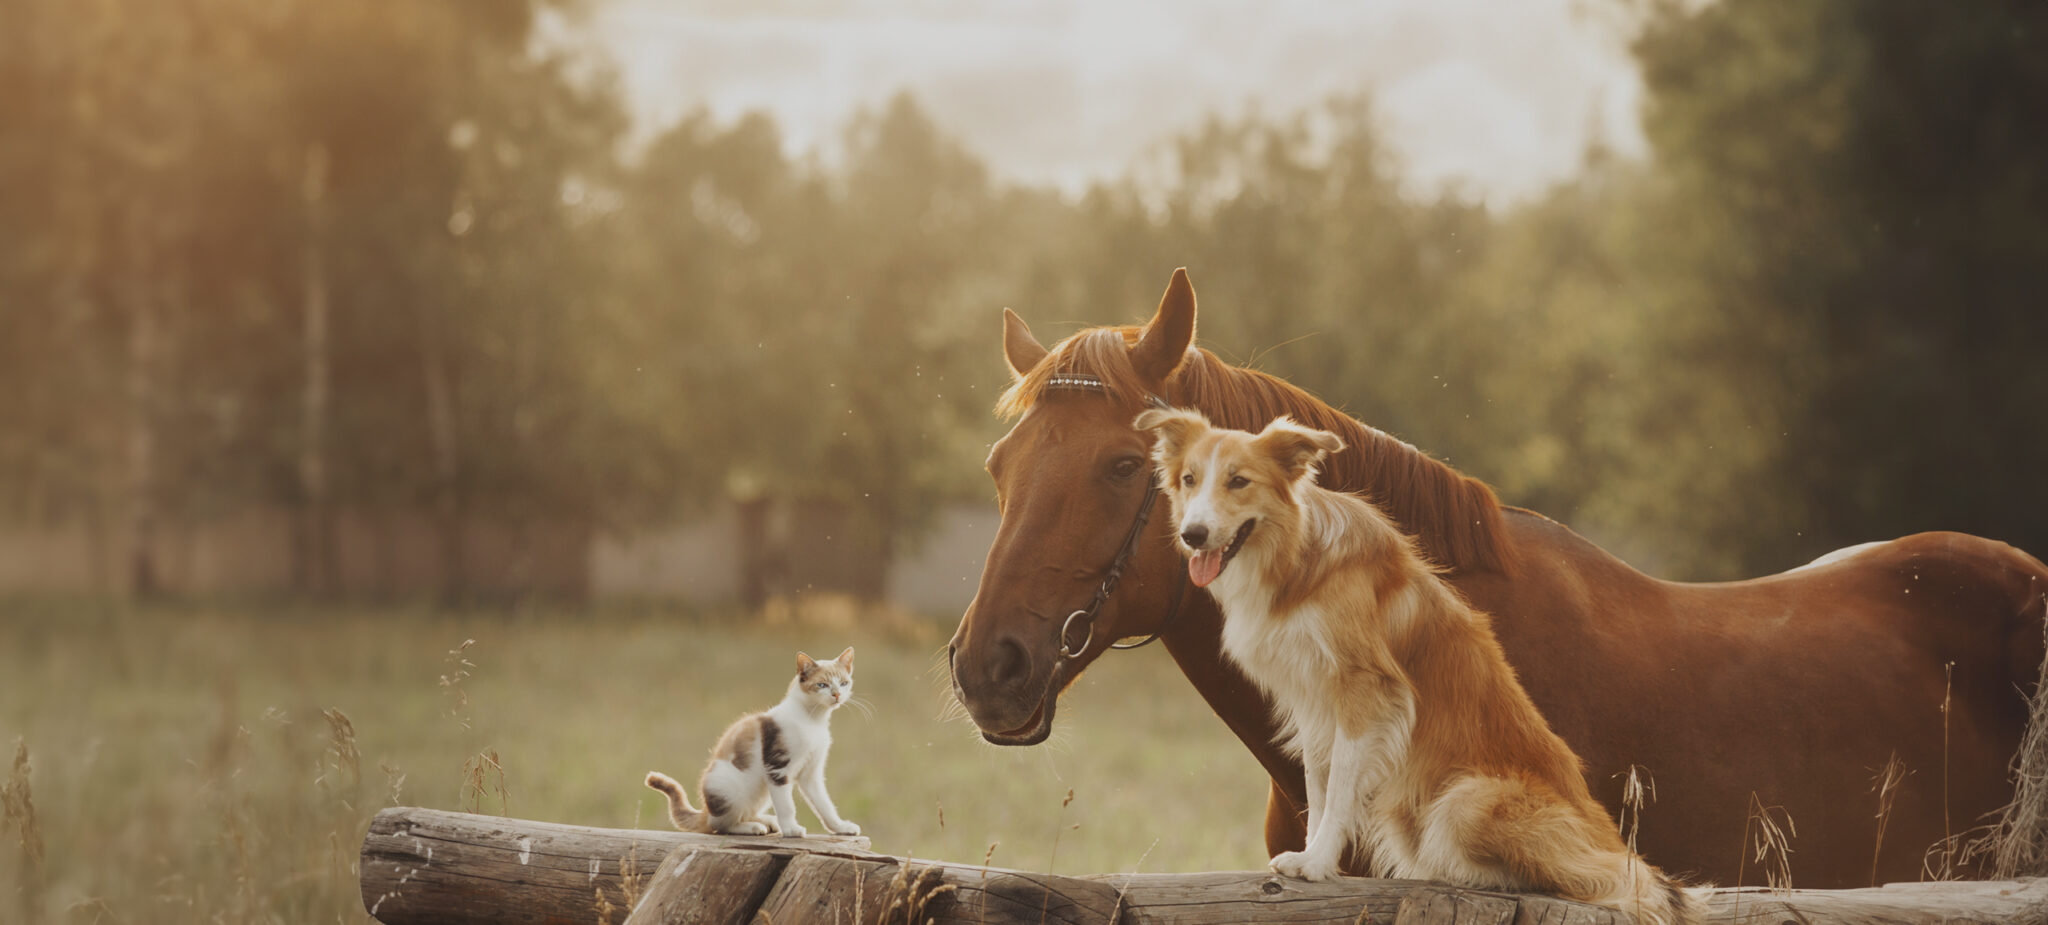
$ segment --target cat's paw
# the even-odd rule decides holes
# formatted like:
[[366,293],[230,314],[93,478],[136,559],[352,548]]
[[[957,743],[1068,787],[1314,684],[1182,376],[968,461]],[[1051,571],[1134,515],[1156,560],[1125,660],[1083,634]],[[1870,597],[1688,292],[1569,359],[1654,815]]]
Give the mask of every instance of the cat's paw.
[[779,825],[771,818],[762,817],[758,820],[761,825],[765,826],[765,834],[778,834],[780,830]]
[[861,834],[861,827],[857,824],[850,821],[842,820],[839,824],[831,827],[831,831],[835,834],[849,836],[857,836]]
[[728,834],[750,836],[756,836],[769,834],[773,831],[772,828],[758,821],[746,821],[734,825],[728,830]]
[[1270,868],[1276,873],[1289,878],[1312,881],[1327,881],[1339,875],[1335,859],[1318,858],[1306,852],[1285,852],[1273,857],[1269,863]]
[[793,838],[804,837],[807,833],[806,829],[799,824],[793,822],[783,827],[780,834],[784,837]]

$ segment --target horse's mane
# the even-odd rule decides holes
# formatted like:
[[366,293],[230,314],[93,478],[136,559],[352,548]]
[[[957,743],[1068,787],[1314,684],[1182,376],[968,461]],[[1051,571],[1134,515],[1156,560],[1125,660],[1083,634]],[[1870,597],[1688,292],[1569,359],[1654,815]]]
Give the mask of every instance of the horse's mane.
[[[1394,437],[1362,423],[1287,382],[1263,372],[1230,366],[1205,349],[1190,348],[1166,385],[1168,402],[1198,410],[1219,426],[1256,431],[1280,416],[1339,435],[1348,447],[1325,463],[1318,481],[1326,488],[1363,494],[1380,506],[1401,528],[1415,534],[1429,558],[1454,572],[1508,571],[1511,556],[1503,537],[1501,506],[1491,488]],[[1057,376],[1071,373],[1096,377],[1111,400],[1128,405],[1135,416],[1149,387],[1130,362],[1129,351],[1142,332],[1135,326],[1089,328],[1061,341],[1034,368],[1018,378],[997,402],[996,412],[1010,418],[1021,415],[1043,398]]]

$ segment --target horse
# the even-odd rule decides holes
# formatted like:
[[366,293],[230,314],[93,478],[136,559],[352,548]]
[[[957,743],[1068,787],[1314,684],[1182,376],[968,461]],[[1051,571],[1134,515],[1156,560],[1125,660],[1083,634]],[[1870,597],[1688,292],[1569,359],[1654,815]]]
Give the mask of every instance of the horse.
[[1221,426],[1256,431],[1280,415],[1339,436],[1347,449],[1324,463],[1322,485],[1370,497],[1395,519],[1470,603],[1488,615],[1516,673],[1544,716],[1580,757],[1589,785],[1616,818],[1635,813],[1639,851],[1662,869],[1727,885],[1759,884],[1758,840],[1778,841],[1774,860],[1801,887],[1842,888],[1934,876],[1982,876],[1985,822],[2013,798],[2008,766],[2029,723],[2029,700],[2043,665],[2048,566],[2010,545],[1960,533],[1929,532],[1843,550],[1781,574],[1727,583],[1680,583],[1647,576],[1543,514],[1502,504],[1489,486],[1273,376],[1229,365],[1195,343],[1196,293],[1180,269],[1147,324],[1088,328],[1046,348],[1016,314],[1004,308],[1003,349],[1013,380],[995,409],[1015,422],[987,456],[1001,518],[977,588],[946,651],[954,694],[988,743],[1026,747],[1049,736],[1062,691],[1122,638],[1160,639],[1188,681],[1270,777],[1264,835],[1269,855],[1304,847],[1306,794],[1302,767],[1274,743],[1276,723],[1258,689],[1221,654],[1219,609],[1204,592],[1190,592],[1166,514],[1151,518],[1156,487],[1149,436],[1131,426],[1144,407],[1191,407]]

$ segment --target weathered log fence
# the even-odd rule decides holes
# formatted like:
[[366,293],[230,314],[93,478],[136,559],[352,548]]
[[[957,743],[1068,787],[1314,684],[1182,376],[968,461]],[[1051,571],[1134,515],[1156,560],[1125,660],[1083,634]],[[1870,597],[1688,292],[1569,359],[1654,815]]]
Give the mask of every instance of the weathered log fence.
[[[1474,891],[1421,882],[1353,878],[1315,885],[1255,872],[1063,876],[875,854],[866,838],[814,837],[799,839],[715,837],[665,831],[592,828],[411,808],[379,812],[362,844],[361,889],[365,908],[384,925],[470,925],[474,923],[559,923],[563,925],[810,925],[1081,923],[1327,923],[1387,925],[1632,925],[1631,918],[1609,909],[1538,895]],[[1980,922],[2048,925],[2048,879],[2005,882],[1902,883],[1871,889],[1831,891],[1718,889],[1707,903],[1711,925],[1919,925]]]

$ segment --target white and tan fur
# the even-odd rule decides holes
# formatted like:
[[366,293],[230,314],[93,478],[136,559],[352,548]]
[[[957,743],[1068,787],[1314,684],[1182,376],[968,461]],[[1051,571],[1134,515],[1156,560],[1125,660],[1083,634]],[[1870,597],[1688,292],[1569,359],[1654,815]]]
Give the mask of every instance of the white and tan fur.
[[1343,448],[1339,437],[1279,419],[1257,434],[1216,428],[1192,410],[1154,410],[1137,417],[1136,425],[1157,435],[1154,452],[1193,580],[1211,591],[1224,613],[1223,649],[1269,697],[1282,728],[1282,744],[1300,756],[1307,773],[1308,837],[1305,849],[1272,857],[1271,868],[1286,876],[1319,881],[1337,876],[1350,850],[1369,854],[1371,871],[1378,876],[1438,880],[1472,888],[1543,892],[1623,909],[1657,925],[1691,920],[1687,896],[1672,880],[1627,849],[1610,817],[1588,792],[1578,758],[1549,728],[1515,678],[1485,616],[1470,607],[1373,503],[1314,485],[1315,463]]
[[805,836],[806,830],[797,823],[793,791],[800,792],[830,833],[858,836],[861,827],[841,818],[825,786],[824,773],[832,739],[829,727],[830,714],[852,698],[854,649],[848,648],[833,660],[819,661],[797,652],[798,671],[781,702],[765,712],[745,715],[730,725],[717,742],[699,781],[706,809],[692,807],[680,783],[660,772],[648,772],[646,785],[667,795],[672,822],[683,831],[720,834]]

